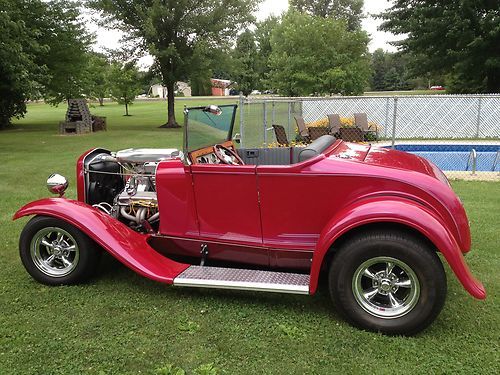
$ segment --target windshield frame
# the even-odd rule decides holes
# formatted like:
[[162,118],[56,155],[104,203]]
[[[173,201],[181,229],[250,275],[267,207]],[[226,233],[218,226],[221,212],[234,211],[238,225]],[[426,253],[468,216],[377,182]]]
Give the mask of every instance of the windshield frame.
[[[184,115],[184,126],[183,147],[183,151],[185,155],[193,151],[206,147],[212,146],[215,144],[208,144],[201,147],[197,147],[196,149],[189,150],[188,133],[189,135],[189,111],[198,110],[204,110],[209,106],[205,106],[189,107],[185,106],[183,111]],[[227,136],[225,141],[230,141],[232,139],[238,104],[225,104],[223,105],[218,105],[219,108],[224,108],[233,107],[233,113],[231,117],[231,121]]]

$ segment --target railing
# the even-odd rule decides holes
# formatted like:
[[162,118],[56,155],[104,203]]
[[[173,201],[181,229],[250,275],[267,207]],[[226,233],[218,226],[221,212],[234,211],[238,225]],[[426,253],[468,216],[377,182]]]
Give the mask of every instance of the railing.
[[473,176],[476,172],[477,166],[477,153],[475,149],[472,149],[469,155],[466,167],[466,169],[464,170],[468,171],[472,160],[472,172]]

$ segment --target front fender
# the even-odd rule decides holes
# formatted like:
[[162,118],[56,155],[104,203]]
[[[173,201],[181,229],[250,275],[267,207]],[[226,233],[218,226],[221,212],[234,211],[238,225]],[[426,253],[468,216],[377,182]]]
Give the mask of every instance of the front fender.
[[481,282],[474,278],[465,262],[463,255],[455,239],[446,226],[431,210],[415,202],[402,198],[393,197],[389,200],[385,196],[383,199],[373,198],[361,201],[345,208],[329,221],[321,234],[312,259],[310,290],[311,295],[316,291],[320,271],[325,255],[338,238],[352,229],[367,224],[381,222],[391,222],[401,224],[413,228],[429,239],[442,254],[465,289],[473,296],[479,299],[484,299],[486,295],[485,289]]
[[42,215],[54,217],[68,222],[86,234],[118,260],[131,269],[143,276],[163,283],[172,284],[174,278],[189,266],[176,262],[161,255],[148,245],[147,241],[148,235],[137,233],[116,219],[82,202],[61,198],[49,198],[32,202],[24,206],[15,213],[13,220],[29,215]]

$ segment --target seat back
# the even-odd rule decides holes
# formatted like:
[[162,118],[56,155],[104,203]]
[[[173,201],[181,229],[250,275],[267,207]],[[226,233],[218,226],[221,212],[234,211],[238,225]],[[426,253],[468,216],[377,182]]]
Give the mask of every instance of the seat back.
[[304,118],[302,117],[295,116],[294,118],[296,122],[300,136],[306,137],[309,135],[307,127],[306,127]]
[[272,125],[272,126],[274,130],[277,143],[280,145],[288,146],[289,144],[289,142],[287,138],[286,132],[283,126],[279,125]]
[[340,129],[342,125],[339,114],[331,114],[327,115],[329,123],[330,133],[332,135],[339,132],[339,128]]
[[363,130],[363,131],[367,131],[369,130],[369,126],[366,113],[354,113],[355,126]]

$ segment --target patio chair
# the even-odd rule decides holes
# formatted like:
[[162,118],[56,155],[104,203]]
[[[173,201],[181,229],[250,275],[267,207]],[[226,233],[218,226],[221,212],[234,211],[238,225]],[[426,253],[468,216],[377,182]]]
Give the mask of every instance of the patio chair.
[[339,138],[339,130],[342,126],[342,125],[339,114],[329,114],[328,116],[327,114],[329,125],[329,132],[330,134]]
[[304,118],[302,117],[294,116],[296,123],[298,129],[299,139],[304,142],[309,142],[310,140],[308,128],[306,127]]
[[341,139],[348,142],[362,142],[364,139],[364,135],[363,131],[359,128],[355,127],[344,127],[339,129],[339,134]]
[[276,140],[279,145],[288,146],[289,146],[289,143],[286,132],[283,126],[279,125],[272,125],[275,134]]
[[370,134],[374,136],[376,141],[378,139],[378,135],[376,126],[374,130],[371,125],[368,122],[366,113],[354,113],[355,126],[361,129],[363,132],[365,140],[369,140],[366,138],[368,138]]
[[313,141],[322,136],[330,133],[329,130],[330,130],[329,127],[323,127],[325,126],[318,127],[314,127],[312,126],[308,128],[309,137],[311,141]]

